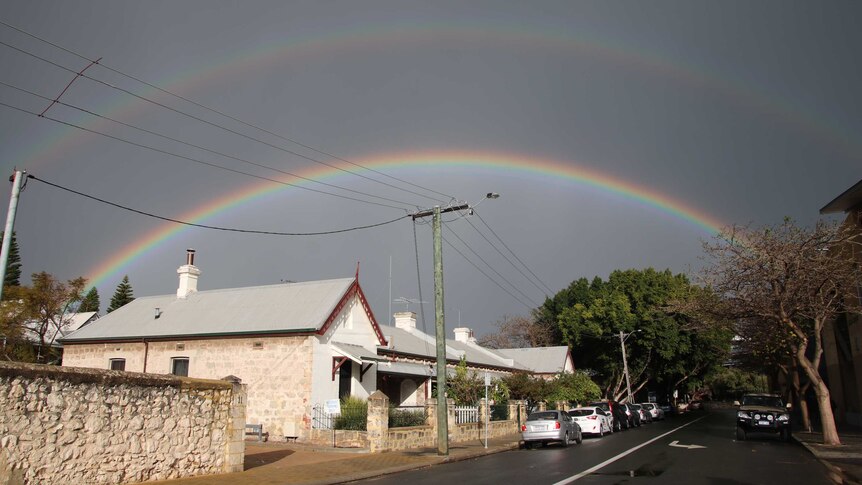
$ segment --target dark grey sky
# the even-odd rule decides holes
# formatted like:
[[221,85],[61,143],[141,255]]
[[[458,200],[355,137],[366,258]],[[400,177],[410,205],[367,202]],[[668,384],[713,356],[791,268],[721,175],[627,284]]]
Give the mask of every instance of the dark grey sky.
[[[771,224],[787,216],[811,224],[821,206],[862,178],[860,34],[858,22],[862,6],[853,2],[421,2],[5,1],[0,20],[119,70],[276,133],[389,175],[475,204],[490,190],[503,195],[477,207],[482,219],[452,216],[444,229],[448,241],[491,277],[484,275],[445,245],[447,327],[462,323],[484,334],[503,315],[525,314],[544,299],[543,284],[555,292],[578,277],[605,276],[614,269],[653,267],[687,273],[699,267],[700,243],[711,231],[696,222]],[[242,200],[243,191],[266,188],[266,182],[133,146],[0,106],[0,163],[7,174],[16,166],[37,176],[130,207],[174,218],[190,218],[196,209],[233,200],[238,202],[194,222],[229,227],[291,232],[321,231],[382,222],[436,203],[423,190],[328,157],[167,96],[96,65],[87,75],[276,146],[265,145],[183,116],[88,79],[78,78],[61,100],[126,123],[282,171],[264,169],[104,121],[63,106],[51,107],[50,117],[183,156],[282,181],[296,181],[283,172],[306,174],[337,187],[303,182],[306,187],[391,206],[385,207],[273,184],[270,194]],[[45,270],[63,278],[94,277],[105,305],[124,274],[128,274],[137,296],[172,293],[186,246],[197,248],[201,290],[351,276],[360,260],[361,280],[379,321],[389,320],[389,258],[392,262],[392,297],[419,298],[413,228],[409,219],[375,229],[330,236],[289,238],[185,229],[158,240],[150,239],[169,225],[66,193],[34,181],[22,193],[17,228],[25,274]],[[0,44],[0,82],[55,98],[74,74]],[[88,62],[1,25],[0,41],[78,72]],[[418,225],[417,234],[423,300],[433,300],[430,226]],[[0,84],[0,101],[39,114],[49,103]],[[488,244],[487,237],[506,253],[489,226],[528,267],[518,270]],[[362,173],[366,178],[329,169],[285,150]],[[649,198],[665,198],[688,215],[650,205]],[[126,263],[107,273],[104,265],[118,258]],[[136,257],[119,257],[138,244]],[[434,306],[425,306],[430,325]]]

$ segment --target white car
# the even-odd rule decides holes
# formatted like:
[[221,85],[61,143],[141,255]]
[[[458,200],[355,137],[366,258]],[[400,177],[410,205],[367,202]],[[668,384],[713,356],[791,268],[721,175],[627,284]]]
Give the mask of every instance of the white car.
[[580,427],[583,433],[596,435],[600,437],[607,433],[613,433],[613,428],[610,415],[606,413],[599,407],[590,406],[576,408],[569,410],[568,413],[577,423]]
[[663,420],[665,416],[664,417],[664,412],[660,407],[653,403],[641,403],[642,408],[650,414],[653,421]]

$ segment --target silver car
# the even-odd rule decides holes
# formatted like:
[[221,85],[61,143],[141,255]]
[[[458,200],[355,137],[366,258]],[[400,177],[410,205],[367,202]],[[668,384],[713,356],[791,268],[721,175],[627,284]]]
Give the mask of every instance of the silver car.
[[571,442],[582,443],[582,435],[580,427],[566,411],[550,410],[534,412],[528,416],[526,422],[521,428],[525,448],[530,449],[537,444],[545,445],[550,442],[559,442],[566,448]]

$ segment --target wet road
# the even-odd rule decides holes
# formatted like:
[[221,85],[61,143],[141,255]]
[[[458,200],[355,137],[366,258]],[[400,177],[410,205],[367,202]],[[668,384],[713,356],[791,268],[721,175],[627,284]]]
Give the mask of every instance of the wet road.
[[366,481],[375,484],[404,484],[417,485],[446,483],[454,485],[478,483],[513,484],[531,483],[542,484],[658,484],[789,484],[826,485],[831,484],[822,465],[799,444],[782,442],[767,435],[742,442],[735,441],[735,409],[717,412],[696,412],[600,438],[586,438],[582,444],[563,448],[553,445],[541,449],[512,451],[466,461],[436,466],[426,469],[402,473]]

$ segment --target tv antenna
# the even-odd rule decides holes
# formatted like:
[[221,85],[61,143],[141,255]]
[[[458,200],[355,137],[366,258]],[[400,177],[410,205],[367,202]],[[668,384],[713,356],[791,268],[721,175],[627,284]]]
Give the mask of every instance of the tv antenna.
[[408,298],[404,297],[401,297],[391,300],[395,303],[400,303],[405,305],[404,311],[409,311],[409,305],[411,304],[428,303],[425,301],[421,301],[417,299]]

